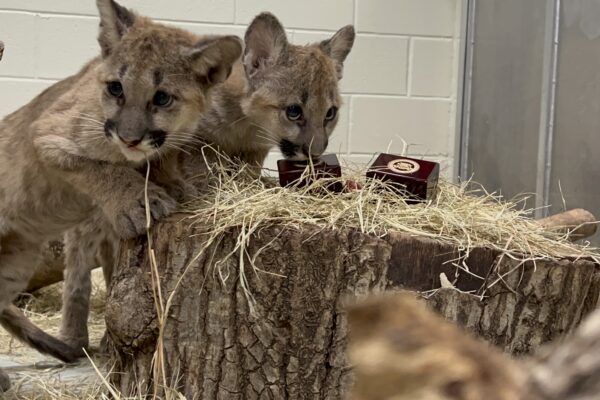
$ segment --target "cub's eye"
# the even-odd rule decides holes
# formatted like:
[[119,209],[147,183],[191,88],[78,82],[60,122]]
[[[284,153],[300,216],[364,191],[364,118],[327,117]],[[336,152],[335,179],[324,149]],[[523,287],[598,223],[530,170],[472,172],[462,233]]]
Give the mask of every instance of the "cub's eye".
[[170,95],[162,91],[157,91],[154,96],[153,99],[153,103],[155,106],[162,107],[166,107],[170,105],[173,101],[173,97]]
[[115,97],[119,98],[119,97],[123,96],[123,88],[120,82],[117,81],[107,82],[107,89],[110,94]]
[[338,107],[331,107],[327,112],[325,119],[326,121],[330,121],[332,120],[336,117],[338,109],[336,108]]
[[291,105],[286,108],[286,112],[287,118],[291,121],[297,121],[301,119],[303,115],[302,107],[299,105]]

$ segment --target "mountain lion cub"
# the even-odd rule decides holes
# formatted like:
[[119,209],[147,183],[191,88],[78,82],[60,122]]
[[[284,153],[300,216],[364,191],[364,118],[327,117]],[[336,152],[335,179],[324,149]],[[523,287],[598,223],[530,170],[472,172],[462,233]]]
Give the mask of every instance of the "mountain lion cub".
[[[45,334],[27,321],[10,302],[26,287],[34,271],[41,244],[95,215],[99,209],[119,237],[128,238],[145,232],[146,216],[143,175],[135,170],[148,160],[162,157],[178,151],[192,137],[187,133],[197,129],[200,117],[209,102],[209,88],[227,78],[233,63],[242,53],[242,41],[234,37],[201,38],[185,31],[160,25],[133,13],[111,0],[96,0],[101,19],[99,40],[102,56],[89,62],[79,73],[52,86],[28,104],[0,122],[0,323],[13,334],[39,350],[66,361],[73,361],[79,353],[62,342]],[[170,213],[175,208],[175,202],[162,187],[149,183],[148,192],[151,219],[156,220]],[[0,371],[0,385],[4,390],[8,385],[7,376]]]
[[341,103],[338,82],[342,77],[343,63],[353,47],[355,35],[353,26],[349,25],[342,28],[329,39],[308,45],[294,45],[288,42],[284,28],[275,16],[269,13],[261,13],[250,23],[245,35],[245,49],[242,62],[236,63],[229,79],[223,84],[216,87],[211,107],[201,120],[200,134],[219,146],[228,155],[237,156],[247,162],[261,166],[269,151],[276,146],[287,159],[317,158],[327,149],[329,139],[338,121],[338,113]]
[[[268,13],[262,13],[253,20],[245,33],[245,50],[243,60],[235,63],[230,77],[212,90],[211,103],[200,119],[197,135],[216,145],[229,155],[260,167],[270,149],[278,146],[286,158],[300,159],[319,156],[324,152],[338,119],[338,111],[341,105],[338,83],[342,76],[343,64],[353,45],[355,34],[352,26],[343,27],[328,40],[303,46],[292,45],[288,41],[283,27],[276,17]],[[66,267],[61,339],[79,349],[88,345],[87,321],[91,286],[90,271],[95,262],[96,251],[100,250],[105,279],[108,285],[113,265],[114,243],[111,239],[110,229],[104,229],[102,220],[92,220],[69,232],[66,242]],[[196,166],[204,161],[186,153],[178,153],[180,164]]]

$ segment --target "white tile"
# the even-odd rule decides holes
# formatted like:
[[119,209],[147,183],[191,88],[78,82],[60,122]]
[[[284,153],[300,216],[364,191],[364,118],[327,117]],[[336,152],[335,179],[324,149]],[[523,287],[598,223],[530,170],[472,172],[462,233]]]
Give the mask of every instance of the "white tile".
[[443,97],[450,97],[453,91],[452,88],[454,65],[454,45],[452,40],[448,39],[428,39],[414,38],[411,43],[412,47],[411,56],[411,95]]
[[[343,92],[371,94],[395,94],[402,95],[406,94],[407,82],[408,50],[408,39],[388,36],[357,35],[354,45],[344,64],[344,71],[341,86]],[[328,38],[332,35],[304,32],[294,32],[294,40],[295,44],[303,44],[317,42]]]
[[96,39],[98,31],[99,22],[97,18],[87,17],[73,17],[39,16],[38,21],[38,41],[37,45],[38,55],[38,77],[61,79],[77,72],[86,62],[100,54],[100,49]]
[[0,38],[5,44],[4,56],[0,63],[0,76],[35,77],[35,16],[30,14],[14,12],[0,12]]
[[[234,0],[171,0],[167,2],[163,0],[117,0],[119,4],[134,10],[140,14],[154,18],[204,22],[233,22],[234,16]],[[99,15],[94,0],[0,0],[0,9],[26,10],[37,12],[45,12],[71,14]]]
[[252,0],[236,0],[236,22],[245,24],[250,23],[255,16],[264,11],[268,11],[277,16],[285,28],[294,28],[317,29],[336,30],[345,25],[353,23],[354,4],[354,0],[306,0],[302,1],[286,0],[264,0],[260,1]]
[[413,35],[444,36],[452,36],[455,28],[457,4],[460,0],[355,0],[358,2],[357,9],[357,28],[361,32],[387,33]]
[[178,22],[165,22],[166,25],[173,26],[190,31],[198,35],[234,35],[243,38],[245,31],[245,27],[238,26],[232,25],[210,25],[198,23]]
[[234,16],[234,0],[170,0],[167,2],[163,0],[118,0],[121,4],[134,10],[143,15],[158,19],[165,19],[204,22],[233,22]]
[[29,102],[37,95],[52,84],[52,82],[45,81],[13,80],[9,78],[0,78],[0,93],[10,93],[12,96],[3,96],[0,99],[0,119],[9,114],[17,110]]
[[389,147],[389,152],[400,153],[404,150],[404,142],[408,145],[408,154],[423,154],[438,155],[451,153],[449,140],[451,136],[450,123],[451,102],[443,100],[412,99],[388,97],[360,96],[353,96],[353,113],[351,117],[350,153],[366,153],[385,152]]
[[94,1],[90,0],[0,0],[0,9],[8,9],[25,10],[41,12],[47,12],[75,14],[97,15],[97,9]]

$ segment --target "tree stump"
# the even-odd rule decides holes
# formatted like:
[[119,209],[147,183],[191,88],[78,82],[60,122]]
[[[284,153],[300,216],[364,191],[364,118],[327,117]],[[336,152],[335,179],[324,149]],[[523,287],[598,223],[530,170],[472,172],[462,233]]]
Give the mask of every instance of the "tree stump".
[[[440,272],[453,280],[457,269],[448,262],[461,255],[457,248],[432,240],[400,234],[377,238],[352,229],[324,230],[306,225],[290,228],[271,226],[254,233],[241,262],[237,252],[224,263],[223,258],[234,250],[239,231],[233,230],[201,252],[205,242],[201,229],[177,215],[153,227],[151,235],[160,278],[162,305],[173,293],[166,323],[161,330],[154,296],[147,238],[141,238],[124,244],[108,297],[106,319],[113,364],[112,382],[125,394],[156,389],[164,382],[153,382],[153,358],[161,333],[166,382],[189,398],[215,399],[344,398],[352,379],[351,367],[345,355],[347,329],[344,304],[346,299],[400,287],[420,291],[440,288]],[[470,273],[460,272],[454,284],[459,290],[476,292],[485,287],[484,299],[452,289],[437,290],[430,298],[430,304],[447,318],[458,322],[511,353],[529,353],[537,346],[572,331],[580,321],[596,304],[600,290],[598,265],[586,260],[541,261],[520,265],[490,249],[474,249],[462,265]],[[255,272],[249,265],[250,258],[260,270]],[[255,315],[250,314],[249,301],[254,305]]]

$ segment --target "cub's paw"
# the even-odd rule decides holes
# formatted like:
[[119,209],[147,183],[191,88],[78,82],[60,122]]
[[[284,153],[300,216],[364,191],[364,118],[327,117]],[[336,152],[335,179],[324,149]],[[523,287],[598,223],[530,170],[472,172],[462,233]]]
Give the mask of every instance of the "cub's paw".
[[76,337],[59,334],[58,338],[63,342],[75,350],[75,355],[79,358],[87,357],[86,356],[84,349],[88,350],[89,346],[88,336],[82,337]]
[[193,185],[185,181],[180,179],[168,184],[164,186],[168,194],[179,203],[182,204],[190,201],[196,198],[199,194],[197,188]]
[[[130,200],[125,199],[117,205],[115,210],[107,212],[117,234],[124,239],[129,239],[145,233],[147,228],[146,200],[143,188],[141,192],[136,196],[132,196]],[[165,190],[155,185],[149,185],[148,190],[148,203],[150,210],[150,226],[154,225],[154,223],[172,213],[175,209],[177,204],[175,200],[167,194]]]

